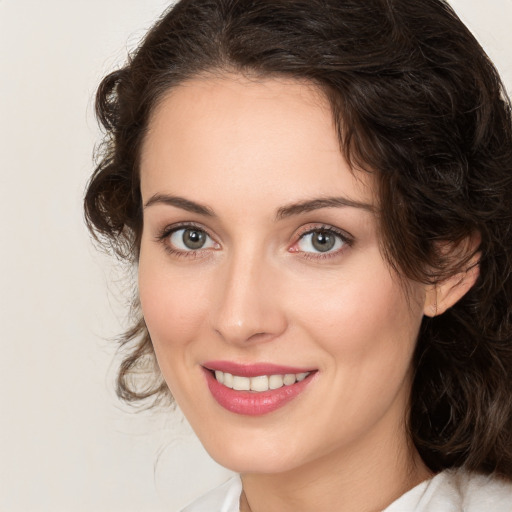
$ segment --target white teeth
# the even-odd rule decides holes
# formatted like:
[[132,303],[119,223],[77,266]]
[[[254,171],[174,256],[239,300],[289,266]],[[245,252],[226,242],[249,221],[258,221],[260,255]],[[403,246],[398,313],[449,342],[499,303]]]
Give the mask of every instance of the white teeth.
[[282,375],[271,375],[269,378],[269,389],[277,389],[283,386],[284,384]]
[[246,377],[237,376],[233,376],[233,389],[238,390],[242,390],[249,391],[251,387],[251,385],[250,378]]
[[283,381],[284,385],[288,386],[293,384],[296,382],[296,378],[295,374],[286,374],[283,379]]
[[223,383],[226,387],[231,388],[233,388],[233,375],[228,373],[224,373]]
[[284,386],[289,386],[294,384],[303,380],[308,376],[310,372],[307,372],[295,374],[289,374],[281,375],[277,374],[273,375],[264,375],[252,377],[246,377],[234,375],[217,370],[215,372],[215,377],[218,382],[229,388],[242,391],[247,391],[262,392],[270,390],[278,389]]
[[262,376],[253,377],[249,380],[251,381],[250,389],[253,391],[267,391],[269,388],[269,380],[268,376],[264,375]]

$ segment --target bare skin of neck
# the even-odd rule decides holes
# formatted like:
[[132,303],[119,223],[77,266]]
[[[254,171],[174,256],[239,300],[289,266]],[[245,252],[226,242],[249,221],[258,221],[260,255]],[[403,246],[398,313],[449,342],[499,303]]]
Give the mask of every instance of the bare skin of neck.
[[276,474],[242,474],[243,492],[240,501],[240,512],[380,512],[403,494],[421,482],[433,476],[431,471],[426,467],[415,449],[409,441],[404,427],[400,436],[396,430],[394,439],[390,442],[383,442],[379,435],[365,439],[360,447],[341,447],[319,458],[289,472]]

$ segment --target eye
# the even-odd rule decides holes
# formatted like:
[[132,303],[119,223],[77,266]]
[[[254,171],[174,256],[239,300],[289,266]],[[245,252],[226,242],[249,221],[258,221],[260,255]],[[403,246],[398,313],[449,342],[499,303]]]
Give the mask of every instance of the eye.
[[175,229],[168,237],[169,246],[176,250],[186,252],[204,249],[215,248],[217,245],[206,232],[198,228],[192,227]]
[[309,253],[323,253],[336,252],[342,248],[347,243],[347,239],[340,234],[330,229],[316,229],[307,232],[301,236],[296,245],[298,251]]

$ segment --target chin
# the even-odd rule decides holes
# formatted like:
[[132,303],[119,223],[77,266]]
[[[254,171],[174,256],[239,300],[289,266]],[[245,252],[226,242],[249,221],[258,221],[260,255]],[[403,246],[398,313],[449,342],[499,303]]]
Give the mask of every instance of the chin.
[[271,474],[284,473],[297,468],[308,462],[303,447],[298,452],[293,449],[294,444],[303,446],[303,444],[278,436],[274,437],[268,434],[252,432],[248,429],[231,433],[223,439],[216,438],[202,439],[199,432],[199,437],[209,455],[219,464],[232,471],[243,474]]
[[260,453],[257,454],[245,452],[238,454],[224,454],[217,456],[211,456],[215,461],[224,467],[239,474],[274,474],[285,473],[294,469],[298,466],[286,457],[281,459],[275,454],[270,457],[265,456]]

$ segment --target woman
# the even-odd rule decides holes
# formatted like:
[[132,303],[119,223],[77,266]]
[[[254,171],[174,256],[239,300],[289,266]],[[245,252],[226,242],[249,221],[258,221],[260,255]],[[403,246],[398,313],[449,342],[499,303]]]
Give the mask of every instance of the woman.
[[[140,316],[123,341],[132,350],[121,366],[117,389],[124,400],[143,400],[172,394],[213,459],[242,475],[189,506],[185,511],[375,511],[512,510],[512,203],[512,127],[509,103],[496,71],[472,35],[444,2],[437,0],[182,0],[154,26],[126,66],[104,78],[97,94],[97,113],[108,134],[86,195],[86,215],[92,232],[138,265]],[[156,380],[133,381],[132,374],[157,359]]]

